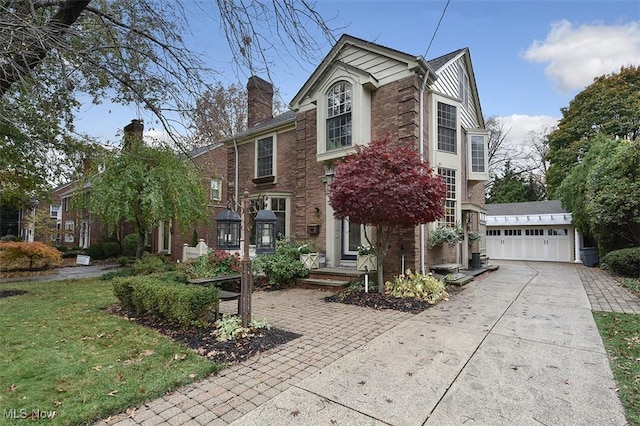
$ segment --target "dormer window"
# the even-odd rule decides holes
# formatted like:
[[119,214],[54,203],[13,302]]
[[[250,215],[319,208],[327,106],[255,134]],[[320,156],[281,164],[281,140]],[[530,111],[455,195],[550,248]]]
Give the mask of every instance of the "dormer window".
[[327,119],[326,123],[327,151],[352,146],[352,85],[346,81],[341,81],[331,87],[327,93]]

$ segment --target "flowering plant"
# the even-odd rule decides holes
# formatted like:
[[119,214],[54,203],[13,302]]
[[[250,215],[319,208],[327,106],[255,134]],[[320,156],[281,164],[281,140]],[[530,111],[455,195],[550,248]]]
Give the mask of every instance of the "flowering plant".
[[358,255],[366,255],[373,254],[373,252],[374,248],[372,246],[368,245],[361,245],[357,247],[358,253]]

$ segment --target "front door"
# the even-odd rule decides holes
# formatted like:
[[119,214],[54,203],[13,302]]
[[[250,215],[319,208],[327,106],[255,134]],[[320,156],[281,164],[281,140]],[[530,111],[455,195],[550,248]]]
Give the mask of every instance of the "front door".
[[342,260],[356,260],[358,252],[358,248],[361,244],[361,226],[358,224],[350,224],[348,218],[342,219],[342,232],[341,236],[342,256]]

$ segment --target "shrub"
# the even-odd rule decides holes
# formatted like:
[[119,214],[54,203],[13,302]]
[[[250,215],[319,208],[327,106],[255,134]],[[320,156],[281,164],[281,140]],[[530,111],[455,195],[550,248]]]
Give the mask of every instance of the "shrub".
[[138,242],[138,234],[129,234],[124,237],[122,244],[122,254],[126,256],[132,257],[136,255],[137,246]]
[[441,245],[445,243],[450,244],[456,244],[464,239],[464,231],[458,226],[454,227],[446,226],[439,226],[434,231],[430,231],[427,243],[429,248],[433,248],[437,246]]
[[107,242],[103,243],[103,249],[105,258],[113,258],[119,256],[121,253],[121,249],[120,245],[116,242]]
[[309,272],[302,262],[300,262],[298,249],[300,245],[292,241],[279,240],[276,245],[277,250],[275,254],[263,255],[258,257],[253,261],[252,266],[254,275],[261,273],[265,274],[270,285],[292,286],[295,282],[296,278],[307,276]]
[[117,262],[119,265],[124,267],[125,266],[128,264],[128,257],[124,256],[121,256],[117,258]]
[[86,250],[86,254],[91,257],[92,260],[99,260],[104,259],[106,258],[103,246],[104,245],[100,243],[96,243],[89,246]]
[[123,306],[135,310],[138,315],[150,315],[158,319],[165,320],[186,327],[203,326],[207,325],[207,317],[218,303],[218,292],[215,287],[195,286],[166,281],[150,276],[136,276],[130,277],[117,278],[113,282],[114,293]]
[[186,284],[188,277],[186,273],[182,271],[169,271],[157,275],[161,280],[171,282]]
[[28,265],[29,269],[39,266],[49,266],[58,262],[61,260],[61,252],[49,245],[39,242],[30,242],[32,243],[13,241],[7,242],[0,242],[0,259],[4,265],[14,263],[18,267],[24,267]]
[[210,250],[209,252],[189,261],[184,264],[184,268],[186,272],[190,277],[194,278],[211,277],[216,276],[233,275],[239,273],[241,270],[240,257],[236,254],[232,254],[223,250]]
[[0,242],[19,242],[24,240],[22,238],[12,234],[10,234],[0,237]]
[[142,257],[136,260],[133,266],[134,275],[145,275],[155,273],[164,272],[172,269],[172,266],[166,264],[162,256],[144,253]]
[[419,273],[412,273],[410,269],[407,269],[406,273],[395,277],[393,283],[388,281],[385,284],[385,293],[393,296],[397,298],[419,298],[425,300],[431,304],[434,304],[443,300],[447,300],[448,295],[445,289],[445,285],[443,281],[437,279],[431,275],[423,275]]
[[633,248],[629,248],[612,251],[606,254],[601,260],[601,268],[610,270],[615,273],[623,276],[632,277],[640,277],[640,247]]
[[255,331],[260,328],[270,329],[270,324],[266,320],[252,319],[250,326],[246,328],[242,327],[241,317],[237,316],[232,316],[227,314],[223,314],[223,318],[215,322],[216,329],[215,334],[219,340],[224,341],[232,340],[238,338],[244,338],[253,336]]
[[104,273],[100,278],[102,280],[108,281],[120,277],[124,277],[133,276],[134,274],[133,268],[124,268],[117,270]]

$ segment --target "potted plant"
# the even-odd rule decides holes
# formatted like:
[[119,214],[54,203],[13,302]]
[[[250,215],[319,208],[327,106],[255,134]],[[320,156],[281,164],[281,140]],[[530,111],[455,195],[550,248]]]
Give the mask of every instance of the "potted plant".
[[310,270],[319,268],[319,253],[315,248],[312,243],[306,243],[299,246],[298,249],[300,260],[306,268]]
[[369,245],[362,245],[358,247],[358,252],[356,265],[358,270],[363,271],[372,271],[377,270],[377,257],[374,252],[372,247]]
[[462,228],[458,226],[453,227],[449,226],[439,226],[434,230],[430,232],[427,243],[429,248],[433,248],[441,245],[445,243],[452,245],[463,241],[464,237],[464,232]]

